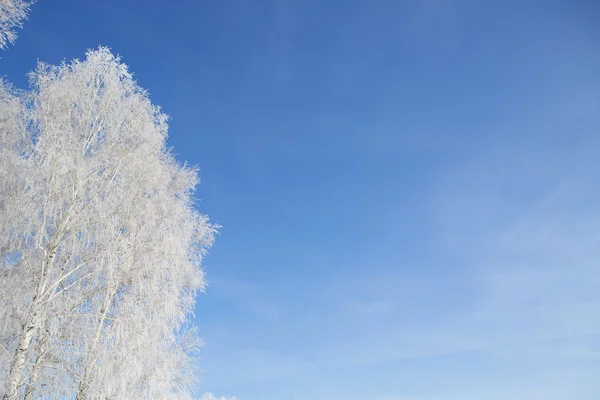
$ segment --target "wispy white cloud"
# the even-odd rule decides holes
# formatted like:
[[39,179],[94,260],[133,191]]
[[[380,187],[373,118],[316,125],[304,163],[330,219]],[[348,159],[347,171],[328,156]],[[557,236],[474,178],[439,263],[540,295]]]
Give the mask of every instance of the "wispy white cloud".
[[[284,352],[261,349],[238,353],[242,373],[251,381],[266,381],[310,374],[315,371],[364,366],[473,352],[484,354],[502,365],[527,363],[531,368],[520,381],[498,378],[503,387],[494,389],[497,397],[458,376],[453,393],[441,397],[433,394],[415,398],[420,400],[485,398],[544,399],[566,399],[578,392],[584,400],[591,393],[600,393],[590,377],[598,368],[592,366],[599,361],[600,316],[600,278],[596,266],[600,250],[600,207],[586,200],[598,196],[590,188],[594,177],[572,179],[568,171],[539,190],[536,201],[530,201],[509,215],[486,215],[483,207],[480,212],[486,219],[481,226],[475,221],[467,233],[457,219],[469,217],[468,210],[484,206],[480,202],[490,198],[489,207],[501,207],[504,200],[512,207],[520,203],[511,191],[503,192],[500,188],[519,179],[515,172],[496,176],[493,182],[452,193],[456,188],[447,185],[439,198],[453,198],[460,211],[446,203],[442,211],[450,216],[436,220],[444,225],[439,231],[440,254],[452,258],[454,253],[467,254],[445,270],[440,268],[408,269],[398,266],[365,271],[364,275],[341,277],[335,282],[312,282],[303,287],[307,295],[290,304],[285,298],[285,287],[272,291],[258,284],[252,289],[244,289],[238,299],[243,307],[252,307],[254,315],[271,316],[275,307],[277,319],[271,319],[265,329],[274,329],[286,336],[278,338],[289,344]],[[461,171],[457,177],[483,182],[490,172],[480,167]],[[453,234],[466,234],[452,250],[444,245]],[[302,303],[302,299],[321,303],[315,308]],[[302,336],[305,342],[296,351],[293,346]],[[520,170],[522,174],[535,173],[535,167]],[[319,328],[310,328],[316,318]],[[469,238],[476,248],[469,249]],[[578,169],[577,161],[571,168]],[[495,373],[506,374],[506,369]],[[283,330],[281,324],[291,327]]]

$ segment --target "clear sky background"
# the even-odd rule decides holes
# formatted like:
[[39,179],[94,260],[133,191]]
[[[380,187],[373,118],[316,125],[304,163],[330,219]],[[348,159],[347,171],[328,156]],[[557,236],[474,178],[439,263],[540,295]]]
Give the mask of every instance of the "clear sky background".
[[171,117],[169,142],[180,160],[200,166],[199,209],[224,227],[205,263],[210,287],[198,298],[195,320],[206,341],[199,364],[203,371],[198,389],[248,400],[596,400],[600,397],[600,40],[600,3],[592,0],[537,1],[417,0],[280,0],[263,1],[43,0],[36,4],[16,44],[1,54],[0,73],[23,89],[38,59],[52,63],[83,57],[86,49],[104,45],[121,55],[150,96]]

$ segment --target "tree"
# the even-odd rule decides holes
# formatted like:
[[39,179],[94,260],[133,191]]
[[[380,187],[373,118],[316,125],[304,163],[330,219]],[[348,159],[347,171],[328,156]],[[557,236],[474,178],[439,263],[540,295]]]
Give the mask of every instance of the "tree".
[[213,393],[206,393],[199,399],[202,400],[237,400],[237,398],[235,397],[228,398],[224,397],[217,397],[212,394]]
[[205,286],[200,261],[213,240],[216,227],[195,210],[192,195],[198,181],[196,169],[177,163],[165,144],[168,119],[150,101],[146,92],[139,88],[125,66],[105,48],[88,52],[85,60],[54,66],[41,63],[30,76],[32,91],[19,93],[3,82],[0,89],[0,245],[0,322],[0,377],[5,383],[2,396],[8,400],[64,396],[81,400],[134,398],[177,399],[189,397],[190,353],[199,345],[194,331],[186,328],[196,292]]
[[0,0],[0,48],[6,48],[10,42],[10,44],[14,43],[17,37],[17,35],[14,28],[22,26],[22,21],[26,18],[31,6],[34,1],[13,0]]

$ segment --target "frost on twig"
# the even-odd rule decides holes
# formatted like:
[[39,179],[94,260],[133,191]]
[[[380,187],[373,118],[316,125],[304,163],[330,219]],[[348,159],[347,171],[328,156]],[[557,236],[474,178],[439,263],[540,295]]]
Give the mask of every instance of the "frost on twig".
[[198,400],[239,400],[235,397],[217,397],[213,395],[213,394],[209,392],[210,393],[206,393]]
[[13,44],[17,38],[17,34],[14,28],[20,28],[24,19],[26,19],[31,5],[36,1],[12,0],[0,0],[0,48],[6,48],[9,44]]
[[88,53],[86,59],[56,66],[41,63],[30,76],[32,88],[30,92],[17,92],[0,80],[0,398],[7,400],[44,398],[97,399],[185,399],[191,397],[193,354],[200,343],[189,321],[197,291],[205,287],[201,261],[217,229],[195,208],[194,191],[198,182],[197,169],[178,162],[166,145],[167,117],[150,100],[146,91],[139,87],[125,65],[105,47]]

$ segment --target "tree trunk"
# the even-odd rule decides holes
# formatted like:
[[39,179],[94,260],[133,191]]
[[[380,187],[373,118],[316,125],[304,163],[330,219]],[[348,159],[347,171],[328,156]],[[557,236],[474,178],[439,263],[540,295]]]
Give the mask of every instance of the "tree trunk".
[[21,373],[23,369],[31,342],[37,327],[36,324],[36,316],[34,313],[31,319],[24,326],[19,344],[12,361],[7,378],[7,385],[6,392],[4,396],[4,400],[17,400],[18,391],[22,383],[21,380]]
[[49,249],[45,249],[41,269],[41,275],[37,285],[36,292],[34,297],[26,320],[24,324],[18,346],[13,357],[7,377],[7,382],[6,391],[2,400],[17,400],[19,390],[22,385],[22,373],[30,346],[32,339],[36,332],[38,327],[38,315],[40,310],[42,297],[46,288],[48,271],[55,259],[57,246],[53,246]]
[[48,339],[48,332],[46,326],[46,334],[41,338],[39,338],[38,345],[35,350],[36,352],[36,358],[30,374],[29,381],[27,384],[27,387],[24,400],[31,400],[35,391],[35,385],[39,372],[41,362],[45,355]]
[[113,299],[117,292],[118,285],[117,288],[111,289],[107,289],[106,297],[102,306],[99,317],[94,339],[89,349],[88,350],[84,369],[82,377],[80,381],[76,397],[76,400],[85,400],[87,397],[88,381],[90,373],[91,365],[94,359],[94,354],[102,333],[102,329]]

